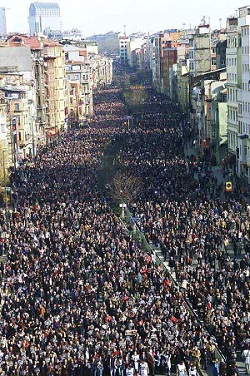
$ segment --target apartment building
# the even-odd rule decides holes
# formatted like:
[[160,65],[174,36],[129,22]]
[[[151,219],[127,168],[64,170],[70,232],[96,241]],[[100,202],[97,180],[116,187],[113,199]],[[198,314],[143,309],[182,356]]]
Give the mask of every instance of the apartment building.
[[112,80],[112,71],[113,73],[112,64],[112,59],[104,56],[98,55],[90,55],[88,59],[91,69],[93,90],[99,89],[101,87],[111,84]]
[[238,174],[246,177],[247,180],[250,181],[250,142],[249,138],[250,132],[250,83],[249,60],[250,53],[249,50],[249,43],[250,11],[250,6],[240,7],[238,14],[238,25],[240,28],[241,52],[241,63],[239,62],[238,72],[240,76],[239,80],[235,72],[231,77],[231,80],[236,83],[239,82],[241,88],[237,91],[238,95],[237,101],[238,103],[238,137],[237,162]]
[[190,74],[195,77],[202,73],[211,71],[211,38],[210,25],[203,19],[198,27],[191,31],[189,35],[189,62]]
[[[238,145],[238,139],[239,127],[238,129],[239,116],[238,114],[239,106],[238,102],[240,97],[241,79],[241,62],[242,58],[241,47],[241,31],[239,26],[237,17],[229,17],[227,20],[227,41],[226,56],[227,78],[227,84],[226,84],[228,93],[227,104],[227,116],[228,138],[228,150],[231,155],[232,159],[236,160],[236,156],[239,152]],[[241,170],[237,164],[237,170]]]
[[119,38],[119,57],[122,64],[127,65],[128,65],[129,53],[129,40],[130,40],[128,36],[124,35],[120,35]]
[[6,118],[5,118],[7,130],[6,137],[8,148],[8,153],[14,166],[27,157],[33,155],[38,142],[39,133],[35,130],[36,110],[36,93],[35,78],[34,74],[30,48],[28,46],[18,47],[5,46],[1,47],[0,60],[1,82],[1,87],[0,87],[2,102],[5,101],[6,109]]
[[68,115],[69,125],[76,122],[80,124],[84,122],[87,118],[93,114],[93,99],[92,84],[91,69],[89,61],[87,59],[82,61],[66,60],[66,76],[67,82],[69,86],[69,102]]
[[112,59],[108,57],[102,56],[97,53],[97,46],[95,42],[81,41],[76,42],[74,41],[68,41],[64,44],[63,49],[65,54],[66,64],[66,77],[69,88],[69,101],[68,116],[69,124],[76,122],[80,123],[80,124],[93,115],[93,90],[96,90],[103,86],[108,85],[112,82]]
[[[48,125],[48,134],[52,135],[66,128],[66,115],[65,110],[67,107],[67,95],[66,78],[65,59],[65,55],[63,50],[63,46],[57,42],[47,41],[45,40],[43,43],[43,56],[45,63],[45,74],[46,94],[46,113]],[[53,93],[53,97],[51,96]]]
[[163,32],[157,33],[151,36],[150,40],[150,44],[148,46],[151,55],[150,62],[150,67],[152,74],[153,85],[158,92],[165,93],[170,96],[172,92],[171,87],[171,67],[177,63],[178,49],[180,45],[178,41],[183,32],[175,29],[170,29]]
[[[46,97],[49,98],[48,93],[45,88],[45,79],[46,81],[46,85],[48,85],[47,77],[45,73],[47,69],[47,61],[44,57],[43,51],[44,43],[44,39],[36,36],[29,37],[24,35],[13,35],[8,40],[8,45],[11,47],[17,47],[21,48],[24,46],[30,47],[31,61],[32,59],[33,85],[36,93],[34,102],[33,103],[34,110],[33,111],[32,118],[34,119],[35,135],[35,145],[39,146],[47,142],[47,138],[51,128],[55,121],[53,119],[53,115],[48,115],[48,109]],[[53,101],[55,97],[53,95],[52,100]],[[50,80],[51,85],[55,85],[51,82]]]

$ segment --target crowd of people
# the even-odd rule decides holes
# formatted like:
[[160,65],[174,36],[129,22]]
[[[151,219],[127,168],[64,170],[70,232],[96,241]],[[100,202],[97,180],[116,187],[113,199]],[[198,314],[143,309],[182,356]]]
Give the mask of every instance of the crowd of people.
[[[0,218],[1,252],[9,256],[2,272],[0,337],[0,375],[17,376],[25,375],[58,376],[124,376],[165,374],[196,375],[211,362],[216,370],[216,346],[220,345],[226,356],[229,352],[247,349],[249,337],[249,261],[248,252],[241,262],[231,261],[227,254],[228,243],[235,240],[248,249],[249,219],[243,217],[243,207],[232,199],[222,203],[211,190],[211,184],[216,184],[205,163],[198,164],[185,157],[185,139],[193,136],[178,107],[165,98],[149,91],[142,124],[127,128],[125,119],[127,113],[118,88],[110,87],[95,96],[95,120],[88,126],[62,134],[39,152],[31,165],[21,165],[10,178],[15,199],[13,212],[3,209]],[[174,283],[167,269],[128,232],[120,219],[112,210],[99,184],[98,169],[106,150],[119,138],[123,146],[115,158],[113,168],[136,177],[142,182],[136,201],[127,202],[148,242],[160,247],[170,267],[176,274],[179,285]],[[189,302],[204,320],[206,326],[191,312]],[[229,375],[229,370],[220,364],[220,375]]]
[[[179,284],[184,295],[200,318],[204,321],[209,332],[227,359],[231,359],[249,347],[250,338],[249,325],[249,286],[250,248],[249,205],[230,196],[222,200],[223,188],[212,173],[211,164],[204,160],[198,161],[191,158],[187,154],[188,143],[192,142],[192,134],[180,118],[174,121],[170,118],[170,122],[162,122],[164,107],[162,101],[160,108],[154,107],[155,111],[147,120],[143,127],[129,138],[116,158],[116,168],[124,173],[135,175],[145,183],[136,201],[130,204],[132,216],[152,247],[160,247],[165,259]],[[235,258],[231,259],[229,253],[229,247],[233,247]],[[154,96],[151,103],[155,103]],[[170,105],[166,100],[166,106]]]

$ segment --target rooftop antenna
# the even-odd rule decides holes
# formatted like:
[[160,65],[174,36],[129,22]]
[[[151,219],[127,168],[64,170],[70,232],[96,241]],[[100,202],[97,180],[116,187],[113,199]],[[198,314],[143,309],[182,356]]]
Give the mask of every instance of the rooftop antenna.
[[124,36],[126,36],[126,25],[123,25],[124,31]]
[[221,24],[222,18],[219,18],[220,26],[220,31],[221,29]]

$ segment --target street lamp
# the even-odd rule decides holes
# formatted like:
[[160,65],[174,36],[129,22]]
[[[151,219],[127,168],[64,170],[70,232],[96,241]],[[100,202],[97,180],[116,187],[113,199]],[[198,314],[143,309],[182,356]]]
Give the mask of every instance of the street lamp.
[[130,130],[130,126],[132,118],[132,116],[130,115],[125,117],[127,121],[127,129]]
[[121,218],[124,219],[125,215],[125,208],[128,206],[124,203],[120,203],[122,204],[119,204],[119,206],[121,209]]

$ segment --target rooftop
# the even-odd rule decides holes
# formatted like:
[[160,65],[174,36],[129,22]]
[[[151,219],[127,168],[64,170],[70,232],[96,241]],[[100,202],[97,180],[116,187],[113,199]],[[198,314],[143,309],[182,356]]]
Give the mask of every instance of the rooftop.
[[42,9],[60,9],[58,4],[54,2],[34,2],[30,4],[30,10],[31,8]]

